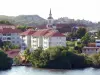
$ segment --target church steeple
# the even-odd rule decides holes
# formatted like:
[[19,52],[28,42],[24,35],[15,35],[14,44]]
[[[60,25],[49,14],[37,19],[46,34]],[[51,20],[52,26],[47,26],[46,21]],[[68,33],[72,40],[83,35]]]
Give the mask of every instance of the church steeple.
[[50,13],[49,14],[47,27],[48,28],[53,29],[51,28],[56,28],[56,26],[54,24],[54,20],[52,16],[51,9],[50,7]]
[[50,10],[50,11],[48,19],[53,19],[51,11],[51,7]]

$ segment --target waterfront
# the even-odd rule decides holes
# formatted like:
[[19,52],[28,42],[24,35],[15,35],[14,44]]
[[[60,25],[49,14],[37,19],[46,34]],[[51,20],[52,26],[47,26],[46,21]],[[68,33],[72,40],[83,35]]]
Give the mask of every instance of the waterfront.
[[38,69],[30,67],[21,66],[17,67],[15,66],[14,68],[13,66],[11,70],[4,71],[0,71],[0,75],[100,75],[100,69],[97,70],[97,69],[90,68],[82,70],[60,70],[46,69]]

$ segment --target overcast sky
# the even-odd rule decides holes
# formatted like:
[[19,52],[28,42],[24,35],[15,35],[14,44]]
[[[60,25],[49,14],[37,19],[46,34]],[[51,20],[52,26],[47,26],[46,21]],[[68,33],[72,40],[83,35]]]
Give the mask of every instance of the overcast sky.
[[50,8],[52,9],[52,14],[54,19],[57,19],[59,17],[67,17],[77,19],[84,19],[89,20],[95,22],[100,21],[100,0],[0,0],[0,15],[16,16],[19,15],[36,15],[36,14],[46,19],[48,16]]

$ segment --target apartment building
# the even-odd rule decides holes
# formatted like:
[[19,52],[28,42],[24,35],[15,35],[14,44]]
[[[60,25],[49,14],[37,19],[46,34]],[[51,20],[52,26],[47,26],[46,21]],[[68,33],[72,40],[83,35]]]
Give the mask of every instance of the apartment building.
[[39,47],[43,47],[41,48],[46,49],[50,47],[61,46],[66,46],[66,37],[62,34],[57,31],[58,30],[47,29],[44,29],[36,31],[34,34],[32,34],[31,38],[32,36],[31,41],[31,45],[32,49],[37,49]]
[[21,49],[23,50],[29,47],[30,49],[31,45],[31,36],[35,31],[32,29],[28,29],[27,31],[23,32],[20,34],[21,42]]
[[20,45],[20,39],[21,41],[20,36],[19,34],[22,32],[19,30],[15,28],[17,27],[10,25],[12,26],[8,25],[0,25],[0,39],[3,41],[8,41],[12,43],[13,44],[21,46]]

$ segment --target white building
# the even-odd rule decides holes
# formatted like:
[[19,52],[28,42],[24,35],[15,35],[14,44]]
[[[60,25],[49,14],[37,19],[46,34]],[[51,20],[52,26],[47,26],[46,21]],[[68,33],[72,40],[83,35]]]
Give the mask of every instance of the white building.
[[96,42],[96,47],[100,47],[100,39],[97,39]]
[[50,47],[61,46],[67,47],[66,46],[66,37],[62,34],[57,31],[53,30],[49,31],[48,33],[43,36],[43,48],[46,49]]
[[31,41],[31,46],[33,49],[37,49],[39,47],[43,47],[41,48],[46,49],[50,47],[61,46],[66,46],[66,37],[62,34],[57,31],[58,30],[46,29],[41,29],[43,30],[39,30],[35,32],[32,36]]
[[100,47],[84,47],[82,51],[82,53],[89,54],[95,54],[100,52]]
[[40,29],[42,30],[37,30],[32,36],[31,40],[32,42],[31,46],[33,49],[37,49],[39,47],[43,47],[43,36],[49,31],[51,30],[49,29]]
[[32,29],[28,29],[28,30],[20,34],[21,42],[21,49],[23,50],[27,48],[30,48],[31,46],[31,36],[35,31]]
[[98,39],[97,39],[94,44],[95,45],[88,46],[90,47],[85,47],[82,49],[82,53],[89,54],[95,54],[99,52],[100,52],[100,40]]
[[18,30],[18,28],[17,30],[15,26],[6,25],[2,26],[4,25],[0,25],[0,38],[4,43],[4,41],[8,41],[12,43],[13,44],[21,46],[20,45],[20,40],[21,42],[20,36],[21,35],[19,35],[21,31]]

